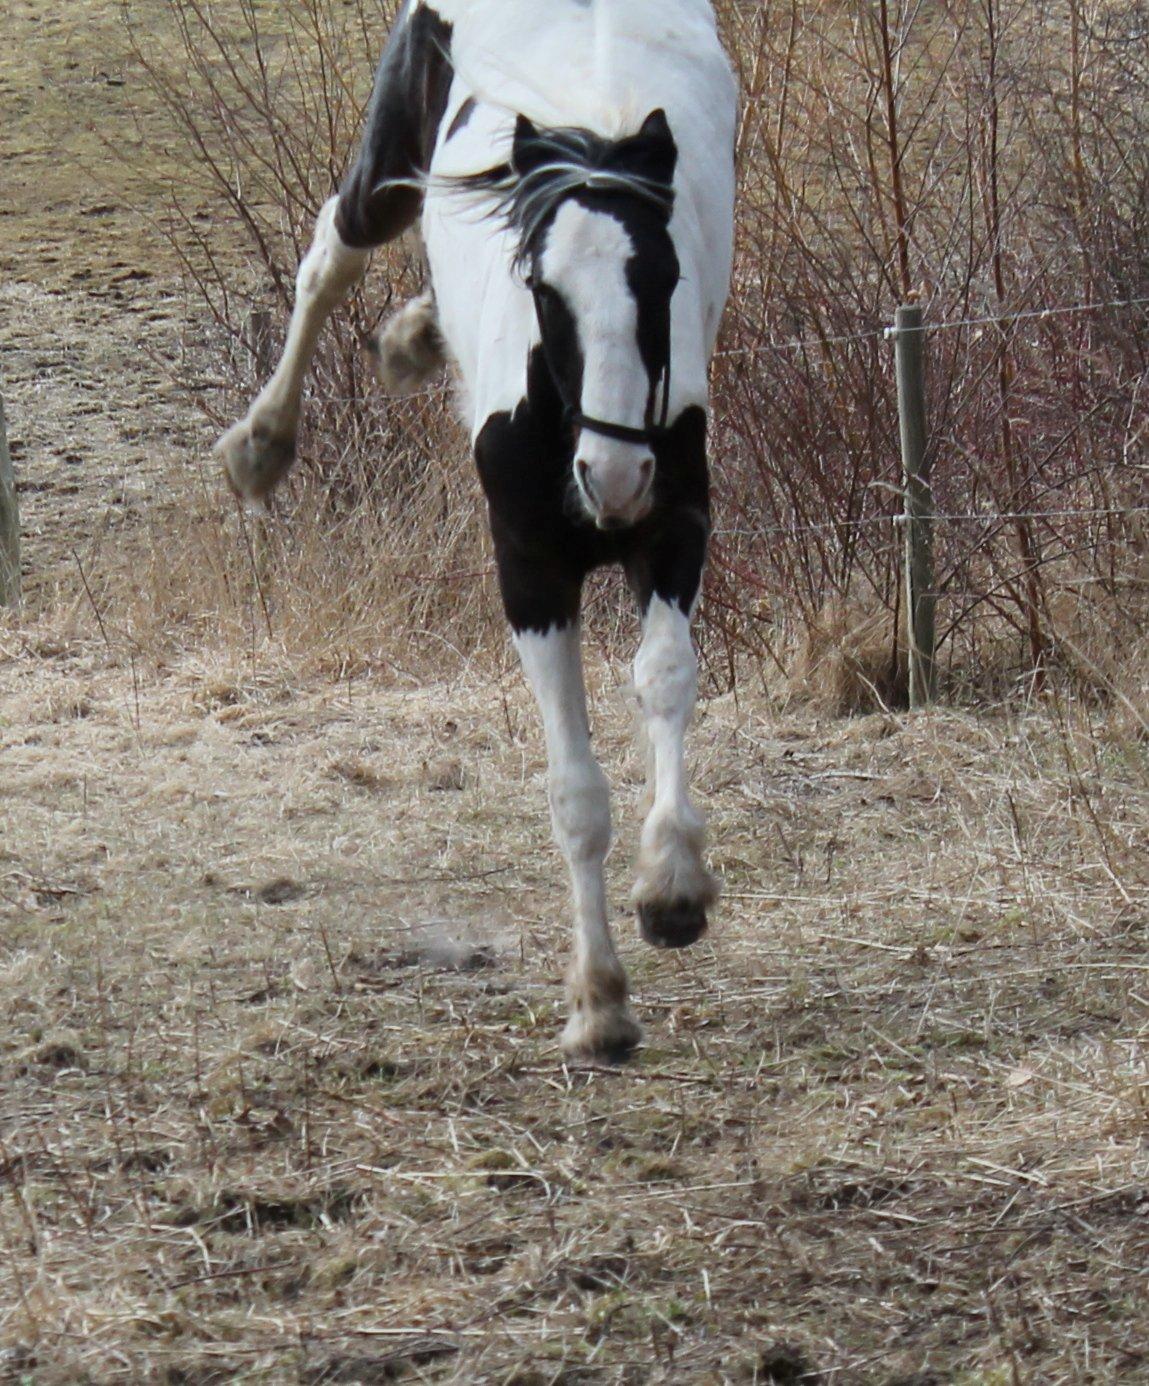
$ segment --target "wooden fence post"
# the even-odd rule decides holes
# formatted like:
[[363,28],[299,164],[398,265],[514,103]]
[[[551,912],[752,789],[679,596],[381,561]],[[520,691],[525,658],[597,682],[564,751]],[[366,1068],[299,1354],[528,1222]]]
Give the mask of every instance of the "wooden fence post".
[[935,604],[933,554],[934,501],[930,484],[930,459],[928,455],[924,369],[924,331],[922,307],[911,303],[897,307],[894,336],[900,436],[904,478],[905,562],[910,708],[923,707],[933,699],[935,690]]
[[19,511],[15,483],[7,437],[3,398],[0,393],[0,606],[15,606],[19,604],[21,591]]

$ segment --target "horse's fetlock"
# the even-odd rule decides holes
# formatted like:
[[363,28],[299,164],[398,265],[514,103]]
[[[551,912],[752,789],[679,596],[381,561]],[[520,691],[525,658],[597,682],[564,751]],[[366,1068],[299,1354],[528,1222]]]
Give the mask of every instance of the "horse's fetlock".
[[639,909],[648,906],[658,909],[688,903],[704,911],[718,899],[719,884],[703,862],[704,833],[701,820],[692,812],[673,819],[649,820],[644,830],[637,868],[637,876],[632,898]]
[[641,1041],[642,1031],[628,1003],[626,979],[621,967],[616,964],[614,969],[600,969],[572,973],[569,991],[571,1013],[562,1037],[562,1048],[567,1057],[616,1061],[626,1059]]

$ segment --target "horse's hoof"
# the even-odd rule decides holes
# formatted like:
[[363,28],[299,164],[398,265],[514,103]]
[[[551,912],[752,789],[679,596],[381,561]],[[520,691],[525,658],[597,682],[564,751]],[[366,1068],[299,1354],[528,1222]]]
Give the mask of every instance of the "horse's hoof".
[[243,499],[258,500],[267,496],[291,466],[295,457],[295,437],[276,434],[266,425],[245,418],[234,425],[216,443],[214,452],[222,460],[229,485],[235,494]]
[[705,903],[681,899],[669,903],[649,901],[638,903],[637,913],[642,939],[654,947],[666,949],[689,947],[707,932],[708,923]]
[[561,1045],[564,1056],[572,1060],[596,1060],[619,1064],[630,1058],[642,1039],[642,1029],[628,1007],[624,1006],[593,1010],[579,1009],[572,1013],[563,1034]]
[[407,395],[426,386],[446,364],[446,350],[439,328],[434,295],[428,292],[406,303],[383,326],[376,337],[368,345],[374,357],[376,375],[383,389],[391,396]]

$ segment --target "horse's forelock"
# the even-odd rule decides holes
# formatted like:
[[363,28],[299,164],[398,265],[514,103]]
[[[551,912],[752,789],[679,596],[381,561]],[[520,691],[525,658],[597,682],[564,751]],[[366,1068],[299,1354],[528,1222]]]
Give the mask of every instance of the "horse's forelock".
[[[538,232],[563,200],[581,191],[623,193],[650,203],[669,218],[675,197],[672,186],[611,164],[611,156],[622,141],[603,138],[584,128],[538,128],[515,147],[514,160],[471,174],[449,176],[442,180],[448,187],[462,193],[492,198],[491,216],[502,220],[519,235],[515,261],[521,269],[530,253]],[[522,172],[514,164],[526,165]]]

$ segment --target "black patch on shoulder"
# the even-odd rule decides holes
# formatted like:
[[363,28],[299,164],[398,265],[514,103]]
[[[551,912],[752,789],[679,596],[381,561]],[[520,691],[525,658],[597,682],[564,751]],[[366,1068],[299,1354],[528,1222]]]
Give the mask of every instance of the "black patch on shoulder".
[[562,406],[540,346],[529,353],[527,397],[511,412],[503,411],[489,416],[475,441],[474,455],[487,502],[504,610],[515,632],[540,631],[568,625],[577,616],[583,580],[592,565],[583,547],[594,529],[574,526],[567,512],[573,451],[564,437]]
[[475,442],[475,459],[487,501],[501,592],[506,614],[514,630],[543,632],[569,624],[577,617],[583,584],[589,571],[612,562],[622,564],[642,612],[655,594],[689,612],[699,589],[709,530],[709,513],[705,410],[691,405],[656,443],[655,502],[649,517],[624,531],[600,531],[573,500],[573,439],[563,420],[563,407],[540,346],[529,357],[527,395],[514,410],[490,415]]
[[393,180],[412,179],[427,171],[447,103],[453,72],[449,53],[453,28],[428,4],[419,4],[412,12],[405,8],[392,32],[380,60],[359,154],[341,189],[335,225],[343,242],[366,249],[394,238],[413,223],[422,207],[423,193],[419,187],[395,186]]

